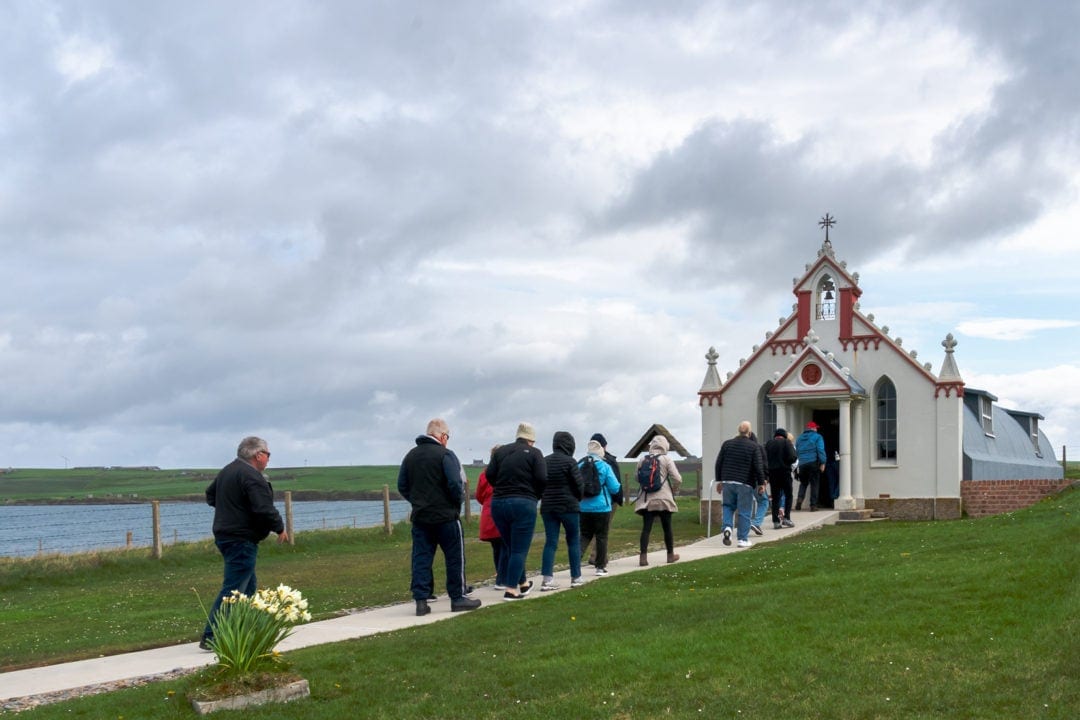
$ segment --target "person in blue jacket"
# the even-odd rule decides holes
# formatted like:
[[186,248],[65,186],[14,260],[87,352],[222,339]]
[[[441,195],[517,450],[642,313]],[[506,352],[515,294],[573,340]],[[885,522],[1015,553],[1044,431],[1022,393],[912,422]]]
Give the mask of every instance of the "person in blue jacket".
[[795,510],[802,510],[807,488],[810,488],[810,511],[816,511],[818,505],[819,481],[821,474],[825,470],[826,456],[824,440],[818,432],[818,426],[815,422],[811,421],[806,424],[806,428],[796,441],[796,450],[798,455],[799,471],[799,490]]
[[608,538],[612,514],[612,497],[620,492],[621,488],[618,478],[604,458],[604,447],[596,439],[591,439],[587,446],[588,455],[577,464],[584,474],[586,462],[593,462],[600,481],[600,494],[590,497],[583,497],[579,504],[580,510],[581,546],[586,547],[595,538],[595,563],[597,577],[607,575],[608,549]]

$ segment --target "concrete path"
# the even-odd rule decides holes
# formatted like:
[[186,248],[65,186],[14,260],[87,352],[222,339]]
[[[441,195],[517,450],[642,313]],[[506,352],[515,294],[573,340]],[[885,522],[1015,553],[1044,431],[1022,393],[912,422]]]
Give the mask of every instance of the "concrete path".
[[[213,653],[202,651],[195,642],[50,666],[0,673],[0,703],[27,697],[61,692],[96,685],[196,669],[213,664],[217,658]],[[431,603],[432,613],[416,618],[414,602],[360,611],[340,617],[301,625],[278,648],[283,651],[368,636],[383,632],[447,620],[467,613],[451,613],[449,599],[443,594],[438,601]],[[755,544],[773,541],[838,521],[839,512],[830,510],[795,513],[796,528],[773,530],[771,521],[767,519],[763,536],[750,535]],[[734,536],[730,547],[723,545],[719,526],[713,526],[714,536],[676,549],[680,563],[743,550],[736,546]],[[649,553],[649,567],[640,567],[637,555],[609,561],[609,577],[666,565],[666,554],[663,550]],[[562,570],[554,575],[560,590],[540,593],[540,577],[534,578],[536,584],[527,601],[569,591],[569,570]],[[483,600],[483,609],[511,604],[502,601],[502,593],[489,586],[480,586],[471,596]],[[594,575],[592,566],[583,566],[583,578],[588,582],[603,580]],[[661,529],[657,526],[654,530],[654,538]],[[535,541],[544,542],[541,534]]]

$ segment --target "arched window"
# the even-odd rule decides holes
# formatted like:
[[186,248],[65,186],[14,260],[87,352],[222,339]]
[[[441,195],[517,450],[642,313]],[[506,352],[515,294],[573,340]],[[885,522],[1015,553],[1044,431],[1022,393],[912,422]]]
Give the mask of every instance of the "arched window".
[[764,442],[771,438],[777,427],[777,410],[776,406],[770,398],[768,394],[773,387],[773,383],[767,383],[761,390],[759,406],[760,408],[760,417],[757,434],[759,441]]
[[894,384],[887,378],[882,378],[877,384],[874,394],[876,407],[874,435],[876,449],[875,457],[878,461],[895,463],[897,459],[897,396]]

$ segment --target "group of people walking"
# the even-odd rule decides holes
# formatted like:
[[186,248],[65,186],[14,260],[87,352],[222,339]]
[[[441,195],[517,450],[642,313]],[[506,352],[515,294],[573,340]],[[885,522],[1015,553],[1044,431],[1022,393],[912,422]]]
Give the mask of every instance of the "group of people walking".
[[[535,447],[536,432],[530,423],[520,423],[513,442],[493,448],[489,463],[479,477],[475,498],[482,505],[479,538],[491,545],[497,583],[505,601],[517,601],[531,593],[534,583],[527,579],[526,566],[539,512],[545,535],[541,566],[541,591],[555,590],[554,563],[560,535],[566,536],[572,588],[582,584],[582,560],[594,543],[589,559],[599,577],[607,574],[609,530],[614,509],[625,502],[617,458],[607,450],[607,441],[601,433],[592,434],[582,459],[575,459],[576,441],[568,431],[554,432],[551,454],[545,455]],[[451,612],[480,608],[482,601],[471,597],[465,574],[464,536],[460,520],[461,505],[467,500],[467,479],[461,463],[449,446],[450,430],[446,420],[434,418],[399,465],[397,492],[411,504],[411,590],[418,617],[429,613],[434,594],[433,562],[437,548],[444,555]],[[760,534],[765,511],[771,506],[774,528],[792,527],[792,468],[797,463],[800,486],[795,509],[799,511],[809,488],[811,510],[817,509],[819,477],[826,465],[824,442],[812,421],[797,440],[781,428],[765,446],[759,444],[748,421],[743,421],[735,437],[723,443],[716,460],[715,479],[723,489],[723,543],[730,546],[734,530],[740,547],[750,547],[749,531]],[[215,508],[213,536],[224,561],[223,586],[211,609],[200,645],[206,650],[214,647],[214,621],[222,600],[234,590],[254,593],[258,544],[273,531],[281,543],[290,540],[273,501],[273,490],[263,474],[271,456],[266,440],[249,436],[239,444],[236,459],[222,470],[206,490],[207,503]],[[656,435],[637,465],[638,492],[633,510],[642,517],[639,564],[648,566],[648,545],[655,521],[661,522],[668,563],[676,562],[671,515],[679,510],[674,498],[683,482],[665,436]]]
[[774,530],[795,527],[792,520],[793,474],[797,472],[799,488],[795,509],[801,510],[808,488],[811,496],[810,509],[817,511],[820,475],[825,469],[826,458],[824,442],[814,421],[807,422],[805,431],[797,439],[782,428],[777,428],[773,437],[763,447],[758,441],[748,420],[738,426],[737,435],[723,443],[716,459],[715,480],[722,487],[722,532],[724,545],[729,545],[734,531],[739,547],[751,547],[749,533],[763,534],[762,525],[766,510],[771,509]]
[[[536,431],[530,423],[520,423],[513,442],[493,447],[488,465],[479,476],[475,496],[481,507],[479,538],[491,544],[496,588],[503,591],[504,601],[518,601],[534,590],[534,582],[527,579],[527,558],[533,542],[538,513],[544,528],[540,591],[555,590],[554,565],[560,536],[565,536],[570,567],[570,587],[582,585],[582,563],[590,545],[595,545],[589,557],[597,576],[607,575],[609,530],[614,509],[625,501],[617,458],[607,450],[607,439],[599,432],[589,439],[584,457],[575,459],[576,441],[569,431],[554,432],[551,454],[545,455],[536,446]],[[459,513],[466,485],[464,472],[454,453],[446,447],[450,432],[444,420],[434,418],[400,465],[397,490],[412,506],[413,545],[411,590],[418,615],[428,614],[433,593],[432,563],[436,545],[446,557],[447,587],[452,612],[478,608],[481,601],[471,598],[464,576],[464,542]],[[633,509],[644,518],[640,542],[640,565],[648,565],[647,550],[653,525],[658,518],[663,529],[668,563],[677,561],[670,515],[678,510],[674,499],[682,480],[676,464],[668,455],[668,439],[658,435],[650,442],[649,453],[637,463],[655,465],[659,474],[657,488],[639,492]]]

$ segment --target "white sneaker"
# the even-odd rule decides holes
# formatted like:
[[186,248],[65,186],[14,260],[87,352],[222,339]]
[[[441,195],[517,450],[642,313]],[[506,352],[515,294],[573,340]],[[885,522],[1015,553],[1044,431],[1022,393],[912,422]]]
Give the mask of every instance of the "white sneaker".
[[723,543],[726,547],[731,545],[731,540],[732,528],[726,526],[723,530]]
[[598,576],[604,576],[608,574],[608,571],[604,568],[597,568],[596,572],[594,573]]
[[540,587],[541,592],[551,591],[559,589],[559,585],[553,581],[549,582],[543,582]]
[[584,586],[585,582],[582,577],[572,578],[571,582],[570,587],[573,588]]
[[747,548],[752,547],[753,543],[748,539],[744,540],[738,540],[737,546],[741,548]]

